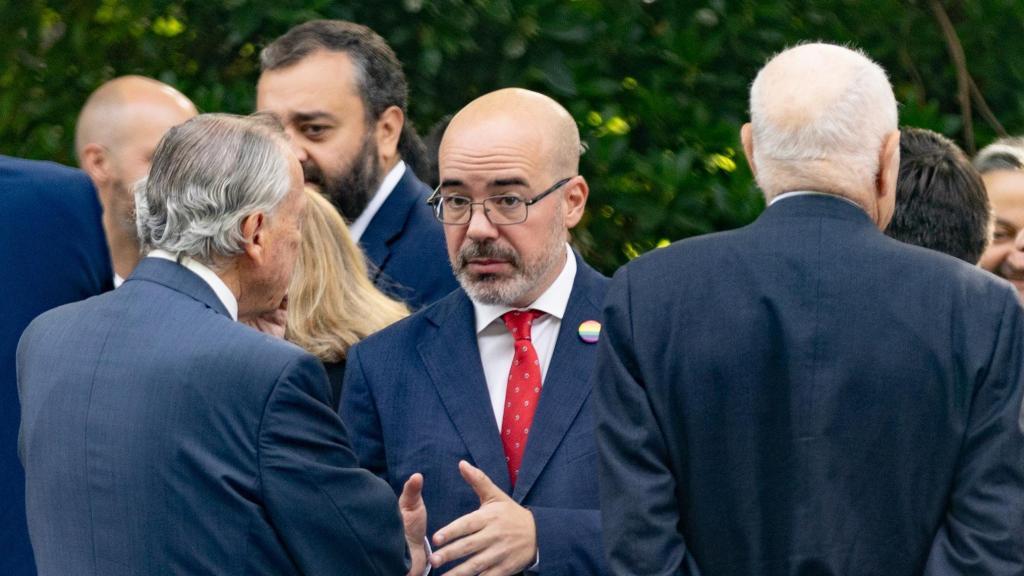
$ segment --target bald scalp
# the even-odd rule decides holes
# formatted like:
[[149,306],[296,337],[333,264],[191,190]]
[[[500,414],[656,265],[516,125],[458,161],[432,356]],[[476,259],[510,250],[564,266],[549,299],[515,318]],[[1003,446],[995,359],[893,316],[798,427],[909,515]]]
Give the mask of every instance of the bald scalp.
[[791,48],[772,58],[760,71],[751,88],[751,120],[753,139],[754,163],[758,171],[758,182],[769,197],[792,189],[823,189],[850,196],[868,193],[879,169],[879,154],[887,135],[897,129],[896,101],[884,70],[860,52],[836,45],[813,43]]
[[577,174],[582,149],[578,128],[575,121],[566,109],[548,96],[520,88],[506,88],[486,94],[472,101],[454,116],[445,132],[441,145],[442,150],[449,136],[492,122],[505,122],[533,129],[539,146],[541,158],[547,158],[548,169],[554,177],[560,178]]
[[75,143],[76,154],[81,158],[82,151],[89,143],[97,143],[109,148],[116,148],[126,132],[138,121],[144,121],[146,114],[159,109],[170,110],[193,117],[199,113],[193,103],[175,88],[153,79],[140,76],[122,76],[104,83],[91,94],[80,112],[76,126]]

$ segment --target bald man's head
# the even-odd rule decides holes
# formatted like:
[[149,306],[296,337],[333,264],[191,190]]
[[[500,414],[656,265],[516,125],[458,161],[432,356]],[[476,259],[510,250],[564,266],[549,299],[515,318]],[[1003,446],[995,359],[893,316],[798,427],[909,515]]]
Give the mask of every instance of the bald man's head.
[[156,80],[140,76],[124,76],[106,82],[92,93],[80,113],[76,127],[76,152],[80,156],[84,146],[94,142],[109,147],[115,147],[132,131],[147,123],[164,125],[174,121],[164,131],[191,118],[198,113],[193,103],[179,91],[172,87]]
[[93,92],[80,113],[76,129],[76,154],[82,169],[88,173],[96,187],[104,210],[104,224],[114,261],[115,272],[124,277],[133,268],[138,256],[138,245],[135,237],[133,184],[148,174],[154,152],[163,135],[170,129],[196,116],[197,110],[191,101],[172,87],[152,79],[136,76],[125,76],[107,82]]
[[439,149],[439,215],[444,223],[448,253],[458,281],[474,301],[518,307],[528,306],[553,283],[566,264],[568,231],[581,221],[589,191],[585,178],[577,174],[581,144],[576,123],[565,109],[547,96],[521,89],[505,89],[479,97],[456,114],[446,130]]
[[751,89],[751,137],[753,144],[753,162],[759,184],[769,197],[795,189],[814,189],[854,197],[871,194],[880,169],[880,153],[889,135],[896,133],[898,139],[896,101],[884,70],[861,53],[844,47],[818,43],[803,45],[784,51],[769,61],[758,74]]
[[546,95],[519,88],[507,88],[488,93],[472,101],[453,117],[446,131],[445,135],[462,130],[479,130],[487,126],[503,124],[514,125],[533,133],[526,135],[539,145],[548,164],[547,169],[554,174],[572,175],[578,172],[581,149],[579,131],[575,121],[565,108]]

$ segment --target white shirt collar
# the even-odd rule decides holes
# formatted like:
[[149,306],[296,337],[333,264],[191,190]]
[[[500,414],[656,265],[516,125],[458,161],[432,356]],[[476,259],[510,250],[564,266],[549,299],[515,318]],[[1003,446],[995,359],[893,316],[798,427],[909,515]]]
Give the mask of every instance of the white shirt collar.
[[394,189],[401,178],[403,177],[406,170],[406,165],[403,160],[399,160],[396,165],[392,168],[382,181],[376,192],[364,210],[349,227],[349,232],[354,241],[358,242],[372,220]]
[[793,197],[813,195],[824,196],[840,199],[864,211],[864,208],[852,200],[839,195],[815,191],[798,190],[783,193],[776,196],[768,203],[769,207],[779,201]]
[[[536,309],[561,320],[564,316],[572,289],[577,269],[577,264],[571,248],[566,243],[566,261],[560,273],[548,288],[532,303],[524,309]],[[477,335],[505,313],[517,308],[501,305],[490,305],[473,301],[476,329]]]
[[160,249],[153,249],[146,256],[177,262],[197,275],[208,284],[228,311],[232,319],[237,321],[238,315],[238,304],[235,296],[228,287],[215,272],[205,265],[187,256],[183,256],[179,262],[177,256],[167,251]]

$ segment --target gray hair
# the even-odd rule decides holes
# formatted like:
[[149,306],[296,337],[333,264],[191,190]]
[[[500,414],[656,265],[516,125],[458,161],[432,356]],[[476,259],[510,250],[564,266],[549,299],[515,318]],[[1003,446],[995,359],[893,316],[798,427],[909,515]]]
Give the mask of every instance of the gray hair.
[[1002,170],[1019,170],[1024,168],[1024,137],[1005,137],[999,139],[980,150],[972,161],[974,166],[981,174]]
[[[873,182],[879,169],[879,150],[886,135],[897,129],[898,113],[892,89],[884,70],[861,52],[838,46],[822,44],[805,44],[781,53],[763,68],[752,85],[750,103],[754,146],[754,159],[761,188],[771,196],[791,186],[831,185],[846,189],[859,189]],[[772,70],[772,62],[785,59],[784,63]]]
[[247,117],[224,114],[203,114],[171,129],[157,146],[149,176],[135,185],[136,223],[143,250],[162,249],[178,256],[186,256],[211,266],[242,253],[246,243],[241,231],[241,222],[255,212],[272,213],[287,195],[292,184],[284,131],[272,116],[260,114]]

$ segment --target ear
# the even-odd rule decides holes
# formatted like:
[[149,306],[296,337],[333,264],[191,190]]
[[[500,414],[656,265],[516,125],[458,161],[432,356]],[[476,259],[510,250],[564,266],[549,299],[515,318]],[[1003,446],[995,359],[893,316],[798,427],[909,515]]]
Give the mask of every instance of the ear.
[[741,128],[740,137],[745,156],[752,173],[756,179],[757,172],[757,168],[755,164],[753,150],[752,127],[751,123],[747,121]]
[[405,120],[403,111],[397,106],[390,106],[378,118],[375,125],[375,137],[379,157],[383,166],[389,165],[398,155],[398,146]]
[[89,176],[98,187],[108,184],[113,180],[113,167],[107,149],[98,143],[89,143],[79,152],[79,162],[81,167]]
[[877,194],[879,198],[895,194],[900,162],[900,130],[894,130],[886,136],[879,154],[879,172],[876,179]]
[[584,213],[585,207],[589,194],[589,188],[584,176],[577,175],[570,182],[566,184],[566,188],[563,194],[563,201],[565,205],[565,224],[568,229],[575,227],[581,219]]
[[266,236],[264,233],[265,228],[266,216],[263,212],[256,212],[245,217],[242,222],[241,227],[242,234],[245,241],[245,246],[244,250],[245,254],[252,262],[256,266],[262,265],[266,257]]

